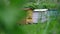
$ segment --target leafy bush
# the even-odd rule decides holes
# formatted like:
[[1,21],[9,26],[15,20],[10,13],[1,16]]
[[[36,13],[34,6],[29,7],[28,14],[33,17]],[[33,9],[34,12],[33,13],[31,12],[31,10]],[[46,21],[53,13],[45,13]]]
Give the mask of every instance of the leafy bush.
[[31,7],[36,9],[40,8],[38,9],[43,8],[53,9],[57,7],[56,3],[49,3],[45,2],[43,3],[39,3],[37,6],[37,3],[34,3],[33,2],[25,4],[25,7],[29,7],[30,8]]

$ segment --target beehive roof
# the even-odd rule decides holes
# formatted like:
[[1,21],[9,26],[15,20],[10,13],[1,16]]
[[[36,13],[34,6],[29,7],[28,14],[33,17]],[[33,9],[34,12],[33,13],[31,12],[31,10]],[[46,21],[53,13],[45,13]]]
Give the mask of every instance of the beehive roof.
[[49,9],[34,9],[34,11],[47,11]]

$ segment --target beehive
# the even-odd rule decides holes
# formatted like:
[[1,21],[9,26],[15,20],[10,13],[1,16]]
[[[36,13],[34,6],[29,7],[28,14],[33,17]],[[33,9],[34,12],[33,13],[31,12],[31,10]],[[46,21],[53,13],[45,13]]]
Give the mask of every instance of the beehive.
[[30,8],[28,8],[26,9],[27,13],[26,20],[26,24],[30,24],[28,23],[32,24],[32,18],[33,10]]

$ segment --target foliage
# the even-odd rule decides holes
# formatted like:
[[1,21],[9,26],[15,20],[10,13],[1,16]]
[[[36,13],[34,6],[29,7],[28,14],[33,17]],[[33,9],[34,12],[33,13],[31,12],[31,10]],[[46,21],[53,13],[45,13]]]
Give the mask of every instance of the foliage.
[[53,9],[57,7],[57,4],[56,3],[46,2],[42,2],[44,3],[40,2],[38,5],[36,2],[30,2],[28,3],[27,3],[23,6],[26,7],[30,7],[28,8],[32,7],[32,8],[37,9],[40,8],[38,9],[43,8]]
[[[14,34],[14,33],[17,34],[17,32],[17,31],[21,31],[19,32],[18,33],[19,34],[21,34],[19,33],[24,34],[21,32],[22,30],[22,28],[19,29],[18,25],[16,23],[20,20],[25,17],[25,11],[24,11],[20,9],[24,6],[22,5],[27,1],[19,0],[0,0],[0,8],[1,6],[0,11],[0,34],[4,32],[4,34]],[[15,33],[15,32],[16,32],[16,33]]]
[[[29,24],[29,25],[18,25],[16,24],[18,20],[18,21],[24,18],[26,15],[25,15],[27,13],[24,10],[21,10],[22,7],[26,7],[26,6],[28,7],[31,6],[32,8],[45,8],[43,7],[45,5],[47,6],[47,8],[51,8],[52,7],[52,8],[55,8],[55,6],[57,4],[51,3],[51,4],[49,3],[47,4],[47,3],[41,3],[42,4],[36,5],[35,1],[34,3],[32,2],[32,3],[28,3],[27,5],[26,2],[29,0],[0,0],[0,34],[42,34],[42,33],[44,34],[46,34],[47,31],[47,34],[49,34],[50,33],[51,34],[53,32],[57,31],[57,34],[60,34],[60,26],[59,25],[60,25],[60,23],[57,22],[60,20],[59,18],[60,18],[58,15],[59,18],[58,18],[59,20],[56,19],[51,21],[51,23],[49,24],[49,26],[47,27],[46,23],[43,24],[40,24],[40,23],[39,24],[31,24],[31,25]],[[46,27],[49,29],[46,29]],[[45,33],[44,31],[46,31]],[[25,2],[25,5],[24,5]],[[52,6],[50,7],[50,6]],[[53,6],[52,5],[53,5]],[[57,21],[56,20],[57,20]],[[44,33],[43,32],[44,32]]]

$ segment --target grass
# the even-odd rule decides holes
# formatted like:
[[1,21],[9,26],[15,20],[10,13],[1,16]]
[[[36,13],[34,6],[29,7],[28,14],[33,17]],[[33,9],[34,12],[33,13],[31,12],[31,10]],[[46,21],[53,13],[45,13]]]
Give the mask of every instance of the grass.
[[[39,24],[32,24],[22,25],[20,25],[24,27],[22,27],[23,31],[25,31],[26,34],[42,34],[46,25],[45,24],[41,24],[37,23]],[[19,25],[19,27],[20,27],[20,26]]]
[[[27,24],[29,25],[25,25],[24,24],[23,29],[26,33],[27,34],[37,34],[37,29],[39,28],[37,24]],[[21,24],[21,26],[22,26],[22,25]],[[40,29],[39,30],[40,32]]]
[[[57,21],[51,21],[47,26],[47,23],[43,23],[33,24],[21,25],[19,25],[19,28],[22,28],[22,31],[24,31],[24,34],[55,34],[53,33],[57,34],[59,30],[57,29],[59,28],[56,28]],[[49,25],[49,26],[48,27],[48,25]]]

